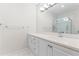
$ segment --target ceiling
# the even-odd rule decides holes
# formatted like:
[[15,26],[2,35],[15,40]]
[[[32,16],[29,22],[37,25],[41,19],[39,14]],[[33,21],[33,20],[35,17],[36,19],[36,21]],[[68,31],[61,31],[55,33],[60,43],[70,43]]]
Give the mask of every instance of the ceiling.
[[[75,10],[79,8],[79,3],[58,3],[52,7],[48,9],[49,12],[55,15],[57,15],[71,11]],[[64,4],[64,8],[63,6]]]

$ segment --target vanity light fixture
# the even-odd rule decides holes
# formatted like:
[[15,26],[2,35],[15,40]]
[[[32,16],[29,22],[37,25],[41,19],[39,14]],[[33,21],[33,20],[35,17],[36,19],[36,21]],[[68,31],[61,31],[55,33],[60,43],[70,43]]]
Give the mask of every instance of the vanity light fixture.
[[49,8],[49,5],[45,3],[46,4],[44,4],[40,7],[40,11],[43,12]]
[[48,3],[48,4],[51,8],[53,5],[53,7],[58,3]]
[[57,4],[55,3],[44,3],[44,5],[43,3],[41,7],[40,5],[40,11],[42,11],[43,12],[51,7],[55,6]]

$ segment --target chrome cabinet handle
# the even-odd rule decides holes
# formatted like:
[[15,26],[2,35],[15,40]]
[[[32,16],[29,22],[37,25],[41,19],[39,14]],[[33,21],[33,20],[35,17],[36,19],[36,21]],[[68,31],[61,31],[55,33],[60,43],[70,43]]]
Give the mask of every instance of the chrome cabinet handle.
[[53,47],[49,45],[48,45],[51,49]]

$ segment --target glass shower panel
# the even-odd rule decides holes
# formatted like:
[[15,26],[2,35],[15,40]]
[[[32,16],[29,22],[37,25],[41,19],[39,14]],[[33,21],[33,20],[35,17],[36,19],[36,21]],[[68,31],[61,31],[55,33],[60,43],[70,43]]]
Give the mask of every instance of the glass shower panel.
[[67,33],[71,33],[71,27],[72,23],[71,25],[71,20],[70,20],[66,17],[58,19],[56,21],[55,27],[56,25],[55,29],[56,27],[56,32]]

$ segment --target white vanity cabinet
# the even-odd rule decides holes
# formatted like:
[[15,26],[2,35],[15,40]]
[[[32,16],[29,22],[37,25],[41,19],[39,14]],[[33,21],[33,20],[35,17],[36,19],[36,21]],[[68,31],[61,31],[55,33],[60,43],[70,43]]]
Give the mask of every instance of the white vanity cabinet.
[[38,37],[30,35],[28,37],[28,45],[30,49],[33,53],[34,55],[39,56],[79,56],[79,52],[66,47],[62,45],[57,44],[54,42],[50,42],[50,41],[43,38]]
[[79,56],[79,52],[73,50],[69,48],[67,48],[63,46],[56,44],[52,42],[48,42],[47,53],[48,56]]
[[47,55],[48,42],[45,40],[41,38],[38,38],[34,36],[30,35],[28,35],[28,45],[33,54],[39,56],[47,56],[48,54]]

